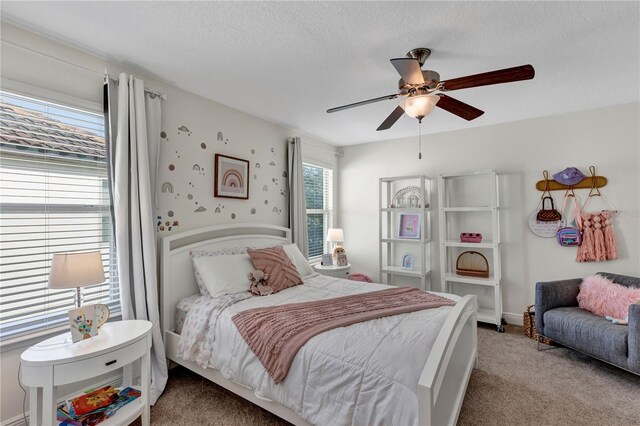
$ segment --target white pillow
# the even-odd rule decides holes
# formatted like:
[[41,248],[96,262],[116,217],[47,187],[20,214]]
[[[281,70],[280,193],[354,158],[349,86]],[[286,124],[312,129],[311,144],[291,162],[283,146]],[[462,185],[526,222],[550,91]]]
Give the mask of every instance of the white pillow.
[[202,250],[198,249],[190,251],[190,255],[192,259],[192,263],[194,268],[194,272],[196,281],[202,295],[206,296],[210,296],[208,291],[202,279],[199,274],[194,261],[197,258],[205,256],[233,255],[247,253],[248,247],[231,247],[227,248],[212,250]]
[[296,243],[289,244],[283,245],[284,250],[296,268],[301,277],[313,274],[314,272],[310,265],[308,261],[301,252]]
[[239,254],[237,255],[209,256],[197,257],[193,258],[193,264],[209,294],[213,297],[219,297],[228,294],[238,293],[249,291],[250,285],[248,274],[255,270],[248,254]]

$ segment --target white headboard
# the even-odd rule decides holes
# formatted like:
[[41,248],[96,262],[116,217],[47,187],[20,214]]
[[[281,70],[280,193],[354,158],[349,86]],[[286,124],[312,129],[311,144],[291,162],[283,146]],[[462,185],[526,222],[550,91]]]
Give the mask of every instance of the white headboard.
[[180,300],[191,295],[199,293],[189,252],[194,249],[209,249],[214,250],[226,248],[251,246],[256,247],[266,247],[291,242],[291,234],[289,228],[272,225],[260,224],[231,224],[200,228],[170,235],[161,239],[160,266],[160,274],[161,326],[164,331],[171,331],[175,325],[174,321],[175,307]]

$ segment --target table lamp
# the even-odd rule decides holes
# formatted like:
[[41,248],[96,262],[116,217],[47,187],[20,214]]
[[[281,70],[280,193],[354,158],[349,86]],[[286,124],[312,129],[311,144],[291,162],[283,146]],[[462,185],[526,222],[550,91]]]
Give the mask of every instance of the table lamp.
[[339,228],[329,228],[328,231],[326,241],[333,243],[332,257],[336,258],[335,251],[336,247],[340,246],[339,242],[340,243],[344,242],[344,234],[343,229]]
[[105,281],[105,277],[100,250],[91,252],[71,253],[57,253],[53,255],[48,283],[48,288],[53,289],[57,289],[76,288],[76,296],[75,298],[76,308],[81,307],[81,287],[93,284],[98,284]]
[[334,247],[339,244],[338,243],[344,242],[344,234],[343,229],[337,228],[330,228],[329,227],[327,236],[326,241],[334,243]]

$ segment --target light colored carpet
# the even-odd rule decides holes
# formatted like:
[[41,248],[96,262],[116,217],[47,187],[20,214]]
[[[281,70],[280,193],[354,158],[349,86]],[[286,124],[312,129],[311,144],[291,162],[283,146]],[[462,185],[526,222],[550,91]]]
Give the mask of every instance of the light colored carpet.
[[[472,374],[459,419],[459,425],[640,425],[640,377],[568,349],[562,348],[538,352],[534,341],[523,336],[521,327],[507,326],[506,334],[499,334],[491,327],[479,326],[478,336],[479,364]],[[151,411],[151,424],[156,425],[288,425],[288,423],[191,372],[180,367],[171,370],[166,391]]]

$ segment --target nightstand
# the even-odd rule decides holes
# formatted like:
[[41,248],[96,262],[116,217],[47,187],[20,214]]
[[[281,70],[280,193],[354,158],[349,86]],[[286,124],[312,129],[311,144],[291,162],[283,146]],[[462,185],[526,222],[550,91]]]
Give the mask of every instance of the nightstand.
[[346,266],[326,266],[318,264],[313,266],[313,269],[318,273],[323,275],[346,279],[349,277],[351,264],[347,264]]
[[118,410],[114,416],[105,421],[100,426],[129,424],[142,414],[142,424],[146,426],[150,424],[149,390],[150,384],[150,372],[151,322],[142,320],[128,320],[106,323],[100,328],[97,336],[71,344],[69,332],[50,338],[27,349],[21,356],[21,382],[29,387],[30,415],[30,425],[57,425],[56,416],[56,388],[61,385],[77,382],[101,375],[123,367],[123,386],[130,386],[133,373],[132,363],[141,358],[141,396]]

